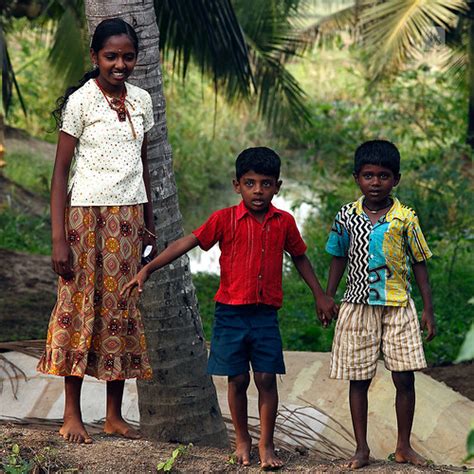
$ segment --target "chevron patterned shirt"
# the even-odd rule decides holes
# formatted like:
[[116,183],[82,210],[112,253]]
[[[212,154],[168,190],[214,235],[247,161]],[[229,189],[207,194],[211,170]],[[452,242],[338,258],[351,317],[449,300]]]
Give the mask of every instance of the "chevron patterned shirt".
[[413,210],[403,205],[395,197],[391,209],[373,225],[363,209],[363,196],[357,201],[344,205],[335,218],[325,250],[333,256],[348,257],[347,287],[342,301],[374,305],[397,306],[407,306],[411,289],[409,264],[428,260],[432,255],[421,230],[417,216]]

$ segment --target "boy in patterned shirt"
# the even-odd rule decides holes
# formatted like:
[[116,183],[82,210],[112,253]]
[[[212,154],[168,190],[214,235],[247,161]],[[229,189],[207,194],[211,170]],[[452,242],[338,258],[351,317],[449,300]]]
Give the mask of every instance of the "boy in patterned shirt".
[[348,264],[347,286],[338,315],[331,356],[330,377],[350,380],[350,408],[357,446],[355,454],[348,462],[347,467],[357,469],[369,463],[369,448],[367,442],[368,389],[375,374],[377,361],[381,348],[386,368],[391,371],[396,391],[396,409],[398,432],[395,460],[424,466],[427,462],[409,445],[415,405],[414,371],[426,367],[419,324],[415,307],[410,295],[409,268],[410,264],[423,300],[422,328],[427,330],[427,341],[435,337],[435,323],[426,261],[432,255],[426,243],[414,211],[400,203],[391,193],[400,180],[400,153],[392,143],[380,139],[361,144],[355,152],[354,177],[364,195],[357,201],[344,205],[336,216],[326,247],[332,257],[326,294],[333,297]]
[[266,146],[245,149],[236,159],[236,177],[233,181],[234,191],[242,196],[241,204],[214,212],[204,224],[190,234],[172,243],[140,272],[121,292],[126,292],[137,286],[140,293],[149,275],[197,246],[207,251],[218,242],[221,250],[220,265],[220,285],[216,297],[215,318],[207,373],[228,376],[228,401],[236,436],[236,462],[245,466],[250,464],[251,438],[248,429],[247,404],[247,390],[250,380],[250,363],[257,388],[261,433],[258,447],[262,469],[280,468],[283,463],[275,454],[273,436],[278,404],[276,375],[285,373],[281,339],[276,313],[282,304],[282,267],[284,250],[290,255],[296,268],[313,293],[319,318],[324,324],[335,315],[337,308],[332,298],[327,297],[321,287],[306,253],[306,248],[292,215],[273,206],[271,201],[280,188],[280,157]]

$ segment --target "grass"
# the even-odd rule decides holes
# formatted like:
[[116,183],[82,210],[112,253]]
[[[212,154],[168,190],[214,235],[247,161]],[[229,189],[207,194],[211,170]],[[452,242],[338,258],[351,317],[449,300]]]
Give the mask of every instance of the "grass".
[[54,163],[51,161],[29,153],[22,153],[17,152],[6,154],[6,158],[7,165],[3,170],[3,174],[9,179],[27,189],[44,197],[48,197],[51,177]]

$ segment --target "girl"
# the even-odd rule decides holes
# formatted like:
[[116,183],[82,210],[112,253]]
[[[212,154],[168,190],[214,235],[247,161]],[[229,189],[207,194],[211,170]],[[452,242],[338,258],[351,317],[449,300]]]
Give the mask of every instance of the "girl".
[[[69,88],[53,113],[60,129],[51,189],[52,251],[52,269],[59,275],[57,302],[53,310],[48,329],[46,349],[38,365],[39,372],[65,376],[65,399],[64,422],[59,432],[68,442],[92,443],[82,421],[80,403],[81,386],[85,373],[107,381],[107,397],[104,432],[134,438],[141,436],[122,419],[121,408],[125,378],[151,379],[152,374],[147,353],[143,326],[136,299],[120,297],[120,290],[137,272],[143,246],[152,245],[152,256],[156,250],[146,151],[147,141],[146,134],[154,124],[151,98],[147,92],[126,82],[135,67],[138,51],[138,38],[132,26],[118,18],[103,21],[96,27],[89,52],[95,68],[84,75],[78,86]],[[74,156],[74,170],[68,185],[68,174]]]

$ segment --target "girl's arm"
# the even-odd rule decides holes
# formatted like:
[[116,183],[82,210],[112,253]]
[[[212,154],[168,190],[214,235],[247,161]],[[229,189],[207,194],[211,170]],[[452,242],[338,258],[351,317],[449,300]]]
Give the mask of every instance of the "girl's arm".
[[143,267],[133,279],[124,286],[120,293],[122,295],[127,294],[128,297],[132,290],[137,287],[140,294],[143,290],[143,285],[152,273],[175,260],[197,246],[200,243],[194,234],[190,234],[173,242],[162,252],[149,263]]
[[436,326],[435,321],[432,301],[431,288],[429,283],[427,267],[425,261],[423,261],[412,264],[412,267],[414,274],[423,302],[423,309],[421,321],[421,327],[423,330],[427,330],[426,340],[429,341],[435,337],[436,333]]
[[72,253],[65,234],[65,210],[67,198],[67,183],[71,164],[77,140],[78,139],[64,132],[60,132],[59,136],[51,185],[51,213],[52,235],[52,269],[59,275],[66,279],[70,279],[74,277],[73,270]]
[[344,272],[347,265],[348,257],[341,257],[333,256],[330,266],[327,288],[326,292],[328,296],[334,298],[339,284]]
[[152,251],[150,255],[153,258],[156,254],[156,237],[152,237],[155,235],[155,228],[153,214],[153,205],[151,195],[150,175],[149,172],[147,154],[147,134],[145,133],[141,149],[141,154],[143,169],[143,179],[145,186],[148,202],[144,204],[144,216],[145,228],[149,231],[145,233],[143,240],[143,249],[148,245],[152,245]]

